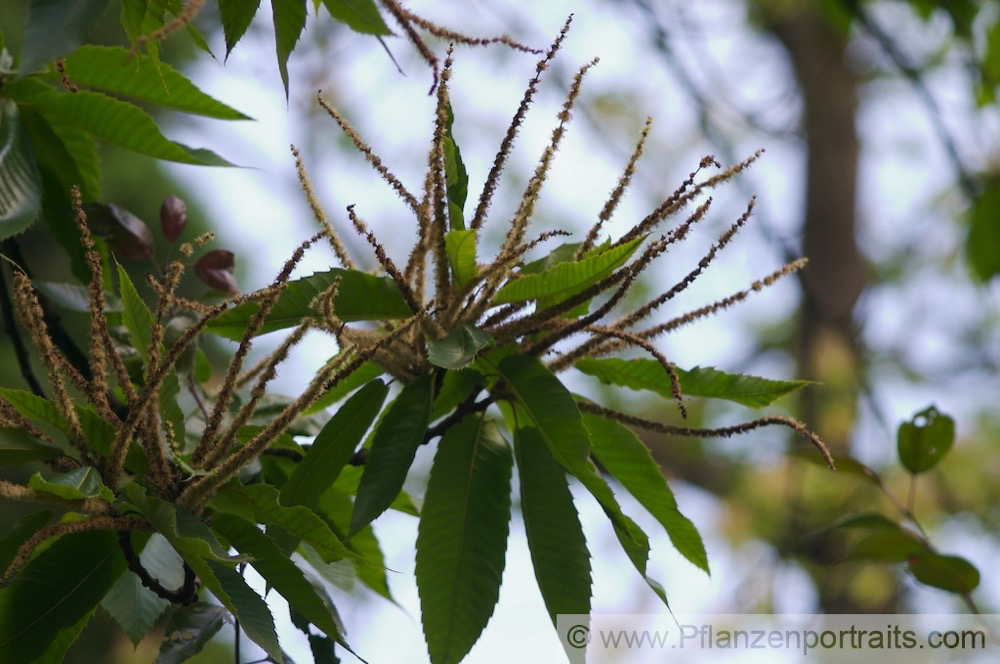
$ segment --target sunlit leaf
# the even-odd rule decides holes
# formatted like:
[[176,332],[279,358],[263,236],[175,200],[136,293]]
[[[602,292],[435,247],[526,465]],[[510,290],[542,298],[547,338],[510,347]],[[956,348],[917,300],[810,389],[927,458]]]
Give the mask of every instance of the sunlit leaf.
[[[270,311],[258,335],[298,325],[306,317],[319,317],[321,312],[313,310],[310,305],[315,298],[329,288],[339,279],[340,283],[333,305],[337,317],[346,322],[366,320],[387,320],[409,318],[412,314],[398,288],[391,279],[367,274],[361,271],[336,268],[329,271],[316,274],[290,282]],[[206,329],[215,334],[235,340],[241,339],[251,318],[260,306],[256,303],[250,302],[234,307],[209,323]]]
[[5,93],[19,102],[36,110],[48,119],[82,129],[105,141],[139,153],[169,161],[198,165],[232,165],[217,156],[206,151],[197,151],[165,138],[149,114],[134,104],[93,91],[81,90],[75,93],[59,92],[47,85],[34,79],[22,79],[4,87]]
[[66,73],[76,85],[130,97],[142,102],[155,104],[178,111],[226,120],[246,120],[251,118],[204,93],[185,76],[166,63],[154,63],[149,56],[130,52],[122,47],[87,45],[78,49],[65,58]]
[[139,351],[144,363],[149,364],[153,330],[155,323],[152,313],[138,293],[126,270],[118,264],[119,285],[123,308],[123,321],[131,336],[133,346]]
[[34,473],[26,485],[33,490],[53,495],[68,500],[81,500],[89,498],[102,498],[110,502],[114,500],[114,495],[111,490],[102,483],[100,474],[95,468],[88,466],[82,466],[65,473],[59,474],[47,479],[42,477],[40,472]]
[[[730,374],[711,368],[696,367],[690,371],[675,367],[683,395],[724,399],[754,408],[766,406],[779,398],[810,384],[806,381],[774,380],[739,374]],[[650,390],[668,399],[673,399],[670,378],[661,364],[656,359],[640,358],[632,359],[610,358],[597,359],[586,357],[577,361],[574,366],[581,371],[597,378],[606,384],[616,385],[638,390]]]
[[924,472],[934,467],[947,453],[953,445],[955,437],[955,424],[953,418],[939,412],[934,406],[930,407],[916,414],[913,419],[900,425],[897,434],[897,448],[900,461],[905,468],[914,474]]
[[497,293],[492,302],[495,305],[531,300],[546,299],[554,302],[563,300],[602,280],[627,261],[643,241],[644,237],[639,237],[620,246],[607,249],[578,261],[561,262],[540,273],[528,274],[505,284]]
[[981,576],[979,570],[967,560],[959,556],[945,555],[929,552],[923,552],[909,556],[907,562],[908,568],[917,580],[926,585],[957,594],[966,594],[971,592],[979,586]]
[[18,119],[18,107],[13,101],[0,101],[0,240],[20,234],[36,220],[42,201],[41,196],[42,182],[31,144]]
[[31,560],[9,585],[0,590],[0,651],[6,664],[28,664],[43,654],[62,629],[75,625],[95,608],[103,597],[125,571],[127,566],[116,536],[112,531],[88,531],[64,535]]
[[62,0],[32,0],[28,5],[28,13],[24,36],[20,67],[22,75],[31,74],[39,67],[52,61],[72,51],[84,42],[90,29],[100,16],[108,0],[79,0],[69,3]]
[[347,464],[380,410],[388,393],[388,387],[380,380],[374,380],[354,394],[327,423],[316,437],[311,447],[281,489],[281,501],[285,506],[302,505],[312,508],[317,505],[322,494],[336,479],[343,467]]
[[466,367],[474,361],[480,350],[494,343],[493,337],[488,333],[471,326],[462,324],[454,328],[445,336],[440,339],[427,341],[427,357],[429,362],[436,366],[452,370],[458,370]]
[[455,286],[461,288],[477,275],[476,251],[477,231],[470,229],[468,230],[451,230],[445,234],[445,246]]
[[453,231],[460,231],[465,228],[463,212],[468,192],[468,175],[461,156],[461,152],[454,138],[452,129],[454,120],[453,110],[450,104],[446,107],[447,119],[443,141],[446,183],[446,193],[449,215],[449,228]]
[[460,662],[476,642],[493,613],[498,597],[505,557],[510,517],[511,450],[494,423],[478,415],[470,415],[448,430],[439,444],[430,475],[417,537],[415,575],[421,602],[421,617],[431,662]]

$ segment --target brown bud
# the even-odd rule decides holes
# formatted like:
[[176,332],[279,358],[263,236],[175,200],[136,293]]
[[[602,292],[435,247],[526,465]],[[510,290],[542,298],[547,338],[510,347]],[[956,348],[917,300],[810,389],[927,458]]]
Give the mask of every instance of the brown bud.
[[198,259],[194,267],[196,276],[204,283],[215,290],[235,294],[240,292],[233,274],[234,266],[234,254],[227,250],[216,249],[208,252]]
[[92,203],[85,206],[89,225],[94,233],[104,238],[117,257],[132,260],[149,260],[153,253],[153,240],[151,232],[145,223],[126,209],[114,204]]
[[160,219],[161,229],[165,238],[170,242],[176,241],[182,234],[187,222],[186,205],[183,200],[173,194],[169,194],[164,200],[160,209]]

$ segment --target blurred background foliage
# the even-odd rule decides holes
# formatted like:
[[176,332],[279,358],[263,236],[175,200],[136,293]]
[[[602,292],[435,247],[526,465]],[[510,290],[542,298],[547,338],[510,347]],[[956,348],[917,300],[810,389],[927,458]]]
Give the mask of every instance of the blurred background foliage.
[[[754,230],[715,269],[707,287],[724,295],[767,273],[784,259],[806,254],[811,261],[797,284],[695,332],[664,340],[668,358],[773,376],[804,378],[819,383],[783,405],[821,434],[838,455],[858,458],[878,473],[884,488],[858,474],[829,472],[784,450],[789,442],[775,432],[754,434],[736,444],[680,440],[642,434],[709,543],[709,555],[727,560],[729,571],[706,606],[719,611],[814,610],[838,613],[968,610],[948,594],[919,587],[900,565],[848,560],[860,529],[826,529],[845,514],[880,513],[905,522],[887,495],[914,513],[940,550],[965,556],[984,572],[975,600],[986,613],[1000,611],[1000,587],[988,563],[1000,553],[998,418],[1000,323],[1000,120],[996,97],[1000,76],[1000,4],[992,0],[757,0],[684,3],[673,0],[592,0],[546,3],[544,9],[512,2],[408,2],[407,8],[442,25],[476,35],[505,32],[534,47],[547,44],[570,11],[577,15],[568,50],[545,85],[564,88],[575,65],[597,54],[605,59],[583,97],[575,128],[581,149],[565,148],[561,182],[540,209],[541,224],[586,228],[614,179],[596,185],[583,171],[614,172],[626,158],[647,114],[655,116],[656,126],[625,211],[650,209],[709,153],[730,165],[762,146],[769,151],[759,166],[713,208],[717,225],[731,222],[752,192],[761,196]],[[287,102],[273,57],[268,12],[262,11],[225,69],[216,3],[208,3],[196,22],[216,52],[214,61],[181,33],[166,39],[162,58],[188,73],[211,95],[231,84],[239,96],[227,102],[261,121],[246,132],[277,132],[279,150],[293,138],[328,189],[321,194],[331,211],[364,199],[372,218],[391,224],[394,204],[385,189],[360,185],[366,167],[315,104],[316,89],[338,106],[403,177],[419,169],[425,135],[407,143],[414,126],[395,127],[385,118],[418,114],[432,76],[413,49],[398,36],[385,39],[392,61],[375,40],[313,16],[291,60]],[[102,196],[153,223],[163,196],[173,191],[185,199],[195,231],[213,229],[237,254],[237,277],[248,288],[260,285],[281,261],[280,245],[294,246],[310,222],[287,153],[273,153],[264,139],[235,144],[227,128],[211,146],[235,162],[265,170],[271,191],[253,192],[209,184],[217,171],[166,168],[159,162],[102,146]],[[481,182],[512,107],[491,100],[527,77],[531,60],[504,48],[459,52],[454,89],[455,131],[473,182]],[[957,420],[957,445],[939,466],[915,480],[896,460],[896,427],[932,402]],[[67,262],[41,225],[17,239],[34,270],[52,281],[68,278]],[[131,662],[128,641],[97,621],[73,653],[82,662],[99,650]],[[252,209],[233,207],[265,192],[283,205],[288,240],[268,226],[253,228]],[[8,0],[0,5],[0,27],[10,51],[19,52],[27,0]],[[87,35],[93,43],[126,45],[114,2]],[[651,418],[667,418],[662,405],[609,389],[605,402]],[[523,129],[526,156],[512,165],[508,181],[523,185],[533,168],[532,125]],[[5,385],[23,386],[6,337],[0,343],[0,367]],[[726,406],[691,409],[695,426],[728,424]],[[207,144],[205,127],[164,116],[165,125]],[[687,271],[699,257],[696,252],[664,267],[664,280]],[[16,505],[2,504],[2,521],[17,517]],[[675,591],[672,606],[685,611],[685,596]],[[278,130],[265,119],[286,115]],[[563,89],[549,89],[548,107]],[[68,325],[85,324],[66,312]]]

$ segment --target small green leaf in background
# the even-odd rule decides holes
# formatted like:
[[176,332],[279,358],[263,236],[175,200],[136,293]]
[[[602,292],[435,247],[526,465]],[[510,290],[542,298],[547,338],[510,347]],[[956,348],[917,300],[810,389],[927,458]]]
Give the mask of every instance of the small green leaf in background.
[[259,8],[260,0],[219,0],[219,12],[226,43],[226,60],[235,46],[246,32]]
[[[714,369],[697,367],[687,370],[675,367],[683,395],[729,400],[753,408],[766,406],[779,398],[810,384],[808,381],[788,380],[775,380],[739,374],[731,374]],[[586,357],[577,361],[574,366],[582,372],[597,378],[606,384],[621,386],[637,390],[650,390],[668,399],[673,399],[670,379],[662,365],[656,359],[642,358],[631,359],[613,358],[598,359]]]
[[116,536],[112,531],[89,531],[64,535],[35,557],[0,593],[0,648],[5,664],[27,664],[42,656],[62,629],[76,625],[93,610],[126,570],[127,566]]
[[488,333],[471,326],[463,324],[453,329],[443,338],[427,342],[428,360],[433,365],[447,369],[456,370],[462,369],[470,365],[475,359],[480,350],[494,343],[493,337]]
[[32,461],[52,459],[64,453],[58,448],[38,441],[21,428],[0,427],[0,466],[11,465],[18,465]]
[[197,602],[188,606],[178,607],[170,616],[163,641],[154,664],[181,664],[200,652],[229,619],[229,612],[224,607],[204,602]]
[[498,598],[505,558],[511,507],[510,488],[513,460],[510,448],[493,422],[478,415],[469,415],[443,435],[433,462],[418,530],[415,575],[421,602],[421,617],[431,662],[438,664],[460,662],[475,644],[492,615]]
[[521,509],[535,577],[547,610],[554,626],[558,614],[590,614],[591,574],[590,556],[577,511],[570,493],[565,472],[554,459],[535,429],[530,427],[514,429],[514,447],[520,482]]
[[856,543],[848,554],[847,560],[864,560],[891,563],[901,563],[906,561],[909,557],[927,552],[926,544],[913,534],[904,529],[876,528]]
[[278,66],[287,100],[289,93],[289,79],[287,65],[289,57],[295,46],[305,26],[307,15],[306,0],[271,0]]
[[340,472],[350,460],[365,434],[380,411],[388,392],[388,387],[380,380],[374,380],[356,392],[329,420],[316,437],[312,445],[291,475],[281,488],[281,503],[287,506],[302,505],[312,508],[317,505],[323,493],[336,479]]
[[102,484],[100,474],[95,468],[88,466],[82,466],[68,472],[45,480],[38,471],[29,479],[27,486],[34,490],[46,493],[68,500],[79,500],[99,497],[112,502],[115,497],[111,490]]
[[372,434],[372,440],[355,502],[351,520],[350,534],[354,535],[386,510],[400,492],[417,450],[427,429],[434,393],[431,374],[425,374],[404,387],[397,398],[388,408]]
[[[969,228],[965,247],[966,257],[975,276],[985,282],[1000,273],[1000,177],[992,177],[985,182],[985,190],[973,201],[968,214]],[[997,23],[993,32],[1000,36],[1000,23]]]
[[592,252],[579,261],[571,261],[559,263],[543,272],[527,275],[509,282],[498,291],[492,302],[495,305],[532,300],[546,299],[550,305],[566,299],[609,276],[613,271],[623,265],[633,254],[645,238],[643,236],[632,240],[620,246]]
[[461,288],[473,278],[475,277],[477,272],[476,253],[477,231],[471,230],[451,230],[445,234],[445,246],[455,286]]
[[322,0],[323,4],[334,19],[350,27],[359,33],[383,36],[388,36],[393,34],[384,21],[379,12],[375,0]]
[[31,74],[38,68],[72,51],[84,42],[90,29],[100,16],[107,4],[107,0],[76,0],[68,4],[65,0],[32,0],[28,5],[28,12],[20,64],[21,75]]
[[266,652],[272,660],[281,664],[284,660],[275,628],[273,617],[265,600],[247,585],[241,574],[230,566],[210,560],[196,559],[186,559],[204,584],[234,615],[246,635]]
[[35,222],[41,206],[42,181],[30,142],[18,119],[18,107],[12,100],[0,101],[0,240],[20,234]]
[[930,552],[924,552],[910,556],[907,562],[908,568],[917,580],[926,585],[957,594],[968,594],[977,588],[980,582],[980,572],[974,565],[962,557],[949,555],[943,555]]
[[939,412],[933,405],[916,414],[913,419],[900,425],[897,434],[897,444],[899,459],[903,466],[913,474],[924,472],[934,467],[947,453],[953,445],[955,436],[955,424],[952,418]]
[[591,439],[593,452],[600,463],[663,526],[675,547],[686,559],[707,573],[709,569],[707,556],[702,538],[692,522],[680,512],[673,494],[666,482],[661,470],[646,447],[634,432],[617,422],[589,413],[583,413],[583,420]]

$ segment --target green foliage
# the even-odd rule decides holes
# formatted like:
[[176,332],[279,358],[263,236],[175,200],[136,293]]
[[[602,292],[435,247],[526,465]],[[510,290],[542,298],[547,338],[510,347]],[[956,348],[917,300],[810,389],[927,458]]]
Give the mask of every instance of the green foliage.
[[18,106],[10,100],[0,103],[0,239],[16,235],[24,231],[34,220],[41,205],[41,177],[26,133],[19,121]]

